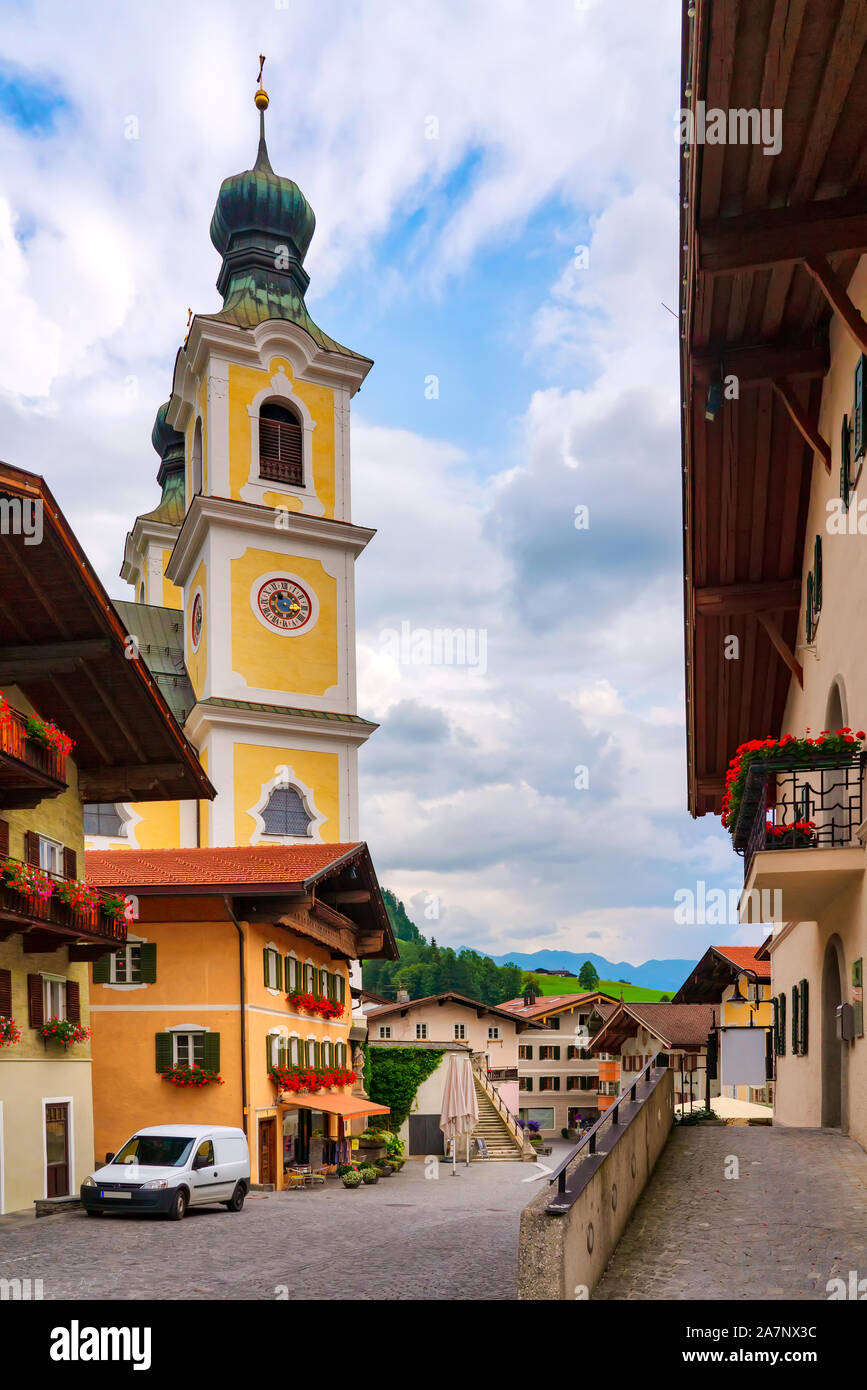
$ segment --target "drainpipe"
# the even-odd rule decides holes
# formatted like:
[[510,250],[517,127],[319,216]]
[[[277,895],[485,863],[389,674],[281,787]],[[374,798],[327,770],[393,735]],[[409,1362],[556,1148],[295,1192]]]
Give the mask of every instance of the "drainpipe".
[[243,927],[235,915],[230,897],[224,894],[224,901],[228,914],[238,933],[239,943],[240,1028],[241,1086],[242,1110],[242,1127],[249,1140],[248,1128],[247,1063],[246,1020],[246,980],[245,957],[245,939]]

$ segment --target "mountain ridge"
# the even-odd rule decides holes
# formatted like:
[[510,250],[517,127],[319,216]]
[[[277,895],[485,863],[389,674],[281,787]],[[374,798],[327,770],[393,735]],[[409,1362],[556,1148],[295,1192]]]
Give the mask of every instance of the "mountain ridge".
[[637,966],[627,962],[613,962],[602,956],[589,951],[578,953],[565,950],[544,949],[534,952],[514,952],[490,956],[496,965],[512,963],[529,972],[542,968],[561,974],[577,975],[585,961],[590,960],[602,980],[623,980],[638,986],[674,993],[679,989],[696,963],[696,958],[650,959]]

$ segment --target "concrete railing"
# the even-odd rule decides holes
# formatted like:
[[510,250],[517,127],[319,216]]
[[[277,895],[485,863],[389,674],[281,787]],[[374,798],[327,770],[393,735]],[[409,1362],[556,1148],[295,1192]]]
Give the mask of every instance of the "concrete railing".
[[666,1067],[654,1067],[634,1101],[620,1100],[618,1122],[601,1134],[593,1152],[578,1157],[566,1172],[568,1204],[554,1200],[548,1187],[524,1209],[521,1220],[518,1261],[518,1297],[523,1300],[574,1300],[588,1297],[603,1274],[666,1143],[674,1121],[674,1073]]

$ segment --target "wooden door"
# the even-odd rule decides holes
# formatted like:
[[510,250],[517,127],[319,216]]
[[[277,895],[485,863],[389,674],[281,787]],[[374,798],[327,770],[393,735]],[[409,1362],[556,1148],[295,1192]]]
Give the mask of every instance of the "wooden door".
[[46,1177],[46,1194],[48,1198],[65,1196],[69,1195],[69,1103],[48,1104],[45,1111]]
[[276,1184],[277,1180],[276,1153],[276,1117],[260,1118],[259,1127],[259,1184]]

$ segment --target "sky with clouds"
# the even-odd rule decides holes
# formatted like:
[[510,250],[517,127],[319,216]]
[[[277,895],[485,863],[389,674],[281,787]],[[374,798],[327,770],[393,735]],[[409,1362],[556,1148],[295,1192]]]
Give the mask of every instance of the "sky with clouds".
[[[188,0],[61,4],[4,0],[0,66],[0,457],[45,475],[113,596],[131,596],[117,574],[130,520],[157,500],[149,429],[165,396],[188,312],[219,308],[209,221],[221,179],[253,163],[257,134],[252,98],[259,52],[265,52],[270,161],[297,181],[317,214],[307,304],[326,332],[377,361],[352,409],[353,518],[379,532],[358,564],[359,711],[382,725],[361,755],[362,828],[382,878],[439,941],[500,953],[546,947],[595,951],[614,960],[697,956],[711,940],[758,940],[755,928],[676,924],[673,895],[681,888],[736,886],[741,869],[716,821],[691,822],[685,808],[678,352],[678,207],[679,4],[619,0]],[[466,631],[472,663],[424,661],[430,633]]]

